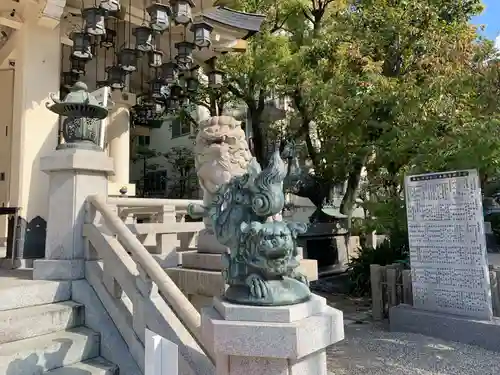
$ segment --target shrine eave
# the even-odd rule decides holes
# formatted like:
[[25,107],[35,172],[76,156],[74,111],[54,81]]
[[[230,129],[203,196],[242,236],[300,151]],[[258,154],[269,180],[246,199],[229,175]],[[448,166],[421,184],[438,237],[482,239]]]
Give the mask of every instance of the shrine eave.
[[203,12],[203,18],[209,22],[212,21],[234,28],[248,31],[247,35],[242,39],[246,39],[260,31],[261,26],[266,16],[260,14],[240,12],[226,7],[220,6],[207,11]]

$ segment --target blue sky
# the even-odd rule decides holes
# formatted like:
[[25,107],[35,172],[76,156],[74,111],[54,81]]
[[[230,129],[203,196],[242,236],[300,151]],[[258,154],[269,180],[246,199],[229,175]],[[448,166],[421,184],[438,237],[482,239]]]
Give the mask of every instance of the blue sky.
[[489,38],[493,39],[500,34],[500,0],[482,0],[485,7],[484,12],[479,16],[473,18],[472,22],[478,25],[482,24],[486,25],[486,30],[485,28],[484,35]]

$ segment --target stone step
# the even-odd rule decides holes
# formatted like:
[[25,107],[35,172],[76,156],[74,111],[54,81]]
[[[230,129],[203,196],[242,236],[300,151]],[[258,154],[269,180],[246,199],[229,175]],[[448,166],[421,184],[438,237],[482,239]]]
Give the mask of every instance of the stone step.
[[213,271],[194,269],[188,269],[180,267],[174,268],[167,268],[166,272],[172,279],[183,293],[189,295],[194,294],[198,294],[206,296],[219,296],[225,291],[225,284],[220,271]]
[[79,326],[84,324],[84,306],[72,301],[66,301],[57,303],[27,307],[4,311],[0,311],[0,344],[29,338],[43,335]]
[[65,281],[17,280],[13,280],[1,285],[0,292],[0,311],[15,309],[32,306],[42,305],[57,302],[66,301],[71,298],[71,281]]
[[70,365],[93,358],[98,357],[100,349],[100,338],[98,334],[85,327],[78,327],[45,335],[3,344],[0,345],[0,374],[19,375],[41,375],[45,371],[49,371],[61,367]]
[[198,269],[215,271],[219,271],[222,269],[222,265],[221,254],[208,253],[192,252],[187,252],[182,255],[182,267],[185,268]]
[[118,375],[119,371],[118,367],[110,362],[100,357],[99,357],[64,367],[58,368],[44,373],[44,375]]

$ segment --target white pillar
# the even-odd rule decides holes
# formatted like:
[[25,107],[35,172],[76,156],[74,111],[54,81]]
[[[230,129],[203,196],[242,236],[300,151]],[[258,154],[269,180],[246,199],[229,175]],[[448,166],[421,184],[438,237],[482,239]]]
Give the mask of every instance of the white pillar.
[[56,149],[58,134],[58,116],[46,109],[46,103],[51,101],[48,94],[59,92],[61,51],[59,27],[49,28],[36,24],[34,21],[23,26],[20,32],[15,52],[15,63],[12,153],[11,168],[11,198],[10,205],[20,207],[21,240],[19,244],[19,258],[30,258],[43,257],[48,209],[48,198],[49,182],[48,177],[40,169],[40,158]]
[[113,161],[104,152],[78,149],[63,149],[54,151],[41,159],[41,169],[48,174],[50,179],[49,208],[45,254],[45,259],[39,259],[34,262],[33,279],[64,280],[84,278],[84,248],[83,229],[85,218],[85,203],[88,196],[95,195],[107,196],[107,176],[113,173]]
[[[112,99],[115,104],[108,119],[108,124],[106,130],[106,137],[108,142],[109,156],[113,157],[115,173],[110,179],[108,190],[109,195],[118,196],[124,195],[131,196],[135,196],[135,185],[129,183],[130,167],[130,113],[129,109],[135,102],[135,96],[131,94],[114,91],[112,95]],[[121,193],[126,189],[126,194]]]

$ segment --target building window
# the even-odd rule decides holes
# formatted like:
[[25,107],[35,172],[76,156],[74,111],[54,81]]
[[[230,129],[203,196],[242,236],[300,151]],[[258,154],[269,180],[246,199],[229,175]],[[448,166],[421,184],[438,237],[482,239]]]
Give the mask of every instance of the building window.
[[191,127],[188,121],[183,121],[182,122],[180,118],[175,118],[172,122],[171,124],[172,138],[183,137],[181,136],[189,135],[191,132]]
[[150,136],[144,136],[140,135],[142,136],[138,136],[138,145],[143,146],[149,146],[150,144]]

